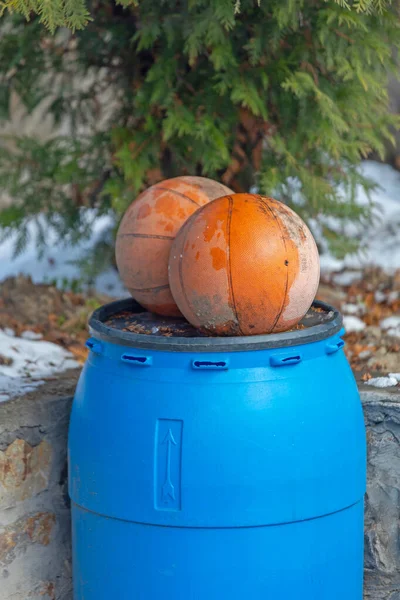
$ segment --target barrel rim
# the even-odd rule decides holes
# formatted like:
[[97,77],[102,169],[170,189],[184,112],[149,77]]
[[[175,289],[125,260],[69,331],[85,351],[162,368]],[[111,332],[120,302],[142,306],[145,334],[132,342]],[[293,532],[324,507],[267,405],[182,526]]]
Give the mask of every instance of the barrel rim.
[[329,321],[300,330],[279,333],[236,337],[200,337],[196,338],[184,337],[164,337],[152,335],[121,331],[108,326],[104,322],[117,312],[131,310],[141,306],[132,298],[127,298],[106,304],[94,311],[89,320],[90,334],[103,341],[131,347],[174,352],[227,352],[261,350],[294,346],[321,341],[336,334],[342,329],[343,323],[342,316],[339,311],[330,305],[320,301],[314,301],[313,306],[333,314]]

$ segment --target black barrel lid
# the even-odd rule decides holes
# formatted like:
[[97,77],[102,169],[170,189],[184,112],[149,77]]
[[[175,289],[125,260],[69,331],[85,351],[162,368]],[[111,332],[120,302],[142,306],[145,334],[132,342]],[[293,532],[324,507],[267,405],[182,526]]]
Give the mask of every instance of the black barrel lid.
[[289,347],[323,340],[339,332],[342,327],[342,317],[338,310],[320,301],[315,301],[298,326],[286,332],[260,335],[227,337],[207,335],[194,328],[183,318],[162,317],[148,312],[130,297],[107,304],[94,311],[89,321],[90,332],[94,337],[111,343],[139,348],[176,352],[223,352],[245,351]]

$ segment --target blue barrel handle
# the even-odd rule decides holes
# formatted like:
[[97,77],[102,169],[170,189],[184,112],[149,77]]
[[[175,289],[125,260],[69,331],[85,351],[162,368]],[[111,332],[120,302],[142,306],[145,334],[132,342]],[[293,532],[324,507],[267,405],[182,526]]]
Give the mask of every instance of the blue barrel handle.
[[326,345],[326,349],[325,347],[326,352],[328,355],[333,354],[341,349],[345,346],[345,344],[344,340],[340,339],[335,339],[337,340],[329,341]]
[[299,353],[293,353],[289,354],[287,353],[285,354],[278,354],[270,356],[270,365],[276,367],[288,366],[293,365],[300,363],[302,359],[302,355]]
[[97,340],[93,338],[89,338],[86,342],[85,345],[89,350],[95,354],[102,354],[103,352],[103,344]]
[[227,360],[214,361],[200,360],[192,360],[192,368],[196,370],[228,370],[229,365]]
[[134,355],[125,353],[121,356],[121,360],[126,363],[128,363],[134,366],[151,366],[152,364],[152,357],[150,356],[146,356]]

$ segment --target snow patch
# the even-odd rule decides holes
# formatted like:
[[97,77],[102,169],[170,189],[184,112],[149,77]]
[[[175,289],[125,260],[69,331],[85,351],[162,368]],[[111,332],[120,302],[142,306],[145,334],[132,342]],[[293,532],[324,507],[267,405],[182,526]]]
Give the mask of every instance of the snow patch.
[[29,330],[26,330],[21,333],[21,337],[24,339],[35,341],[39,340],[43,338],[42,334]]
[[380,304],[381,303],[385,302],[387,298],[386,294],[381,291],[382,290],[377,290],[374,295],[374,298],[375,302]]
[[337,285],[344,286],[349,286],[353,283],[361,280],[362,276],[362,271],[345,271],[333,276],[333,280]]
[[400,327],[396,327],[398,328],[391,328],[387,330],[387,334],[392,337],[400,337]]
[[382,377],[372,378],[364,383],[368,385],[376,387],[381,388],[391,387],[397,385],[398,381],[395,377],[391,377],[390,375],[387,377]]
[[400,373],[389,373],[388,377],[393,378],[397,380],[397,382],[400,382]]
[[380,322],[380,326],[384,329],[394,328],[400,326],[400,316],[399,316],[393,315],[395,316],[388,317],[384,319]]
[[390,304],[396,302],[399,298],[399,292],[397,291],[392,291],[388,294],[387,299],[388,303]]
[[392,316],[384,319],[380,322],[380,324],[381,328],[385,330],[388,335],[395,337],[400,337],[400,316]]
[[[47,247],[42,258],[38,258],[35,241],[37,226],[33,219],[28,222],[28,231],[29,241],[24,251],[14,259],[13,254],[17,235],[12,235],[0,245],[0,281],[8,277],[15,276],[21,274],[31,276],[34,283],[48,283],[55,282],[60,288],[68,281],[81,280],[81,273],[79,265],[72,263],[82,259],[89,250],[95,246],[98,241],[103,239],[114,223],[111,216],[101,216],[96,218],[94,209],[87,209],[85,214],[87,223],[91,223],[90,238],[76,243],[61,244],[53,230],[46,228],[45,221],[41,219],[41,224],[46,232]],[[94,285],[96,291],[116,297],[124,297],[128,295],[115,269],[109,268],[96,278]]]
[[350,304],[342,304],[341,309],[344,314],[351,315],[364,314],[365,310],[365,306],[362,304],[354,304],[348,303]]
[[43,379],[66,370],[80,366],[70,353],[56,344],[44,341],[36,341],[19,337],[11,337],[4,331],[0,329],[0,355],[10,360],[11,364],[7,365],[0,365],[0,401],[4,401],[16,396],[21,395],[34,390],[39,386],[44,383]]
[[[364,161],[360,166],[361,173],[381,186],[371,193],[371,201],[376,205],[375,214],[372,222],[367,226],[350,223],[344,229],[346,235],[360,238],[362,245],[365,245],[365,252],[357,254],[348,255],[343,259],[334,258],[326,249],[321,256],[321,272],[330,273],[347,269],[359,269],[369,265],[375,265],[390,273],[400,268],[400,247],[398,235],[400,228],[400,173],[389,165],[382,164],[375,161]],[[363,189],[359,187],[356,193],[356,202],[360,205],[365,205],[369,203],[368,197]],[[314,231],[325,248],[327,244],[320,234],[322,226],[314,220],[312,224]],[[331,218],[328,223],[339,230],[343,230],[342,226]]]
[[365,329],[366,325],[361,319],[355,316],[345,315],[343,319],[343,324],[346,331],[346,333],[356,332],[361,331]]

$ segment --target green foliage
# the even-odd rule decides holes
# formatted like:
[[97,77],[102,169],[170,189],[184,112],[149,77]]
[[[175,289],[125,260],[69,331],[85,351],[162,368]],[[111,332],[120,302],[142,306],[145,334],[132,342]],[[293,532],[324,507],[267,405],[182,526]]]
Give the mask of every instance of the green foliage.
[[[24,15],[28,20],[32,13],[40,16],[41,21],[53,33],[57,27],[64,26],[73,30],[81,29],[87,25],[90,18],[86,0],[2,0],[0,4],[0,17],[6,10]],[[373,14],[374,12],[383,13],[392,4],[392,0],[335,0],[341,7],[361,13]],[[241,13],[241,0],[226,0],[215,3],[215,14],[218,20],[226,27],[233,27],[234,21],[234,14]],[[137,7],[140,0],[119,0],[117,3],[125,7],[133,6]],[[259,7],[262,0],[257,0]],[[232,13],[232,4],[235,9]]]
[[[387,74],[396,68],[392,52],[400,44],[398,9],[387,0],[227,0],[126,0],[115,3],[108,0],[8,0],[0,3],[4,16],[0,24],[0,119],[7,119],[11,95],[17,93],[29,112],[45,101],[48,113],[64,133],[42,142],[28,137],[0,138],[0,186],[17,201],[0,214],[5,233],[18,229],[20,250],[27,241],[26,219],[42,213],[61,238],[76,239],[89,231],[83,208],[96,208],[96,214],[113,211],[118,218],[143,187],[178,174],[197,174],[217,178],[239,192],[254,186],[295,206],[305,219],[317,218],[332,249],[338,252],[355,249],[337,230],[337,222],[370,219],[371,208],[355,204],[355,192],[358,185],[370,191],[371,185],[358,171],[359,160],[374,151],[382,155],[399,119],[388,112]],[[61,25],[77,32],[59,29],[54,36],[49,33]]]
[[7,10],[12,13],[20,13],[29,21],[32,14],[37,14],[40,18],[40,22],[44,24],[53,34],[57,27],[67,27],[72,30],[83,29],[88,23],[90,16],[84,0],[4,0],[0,2],[0,17]]

